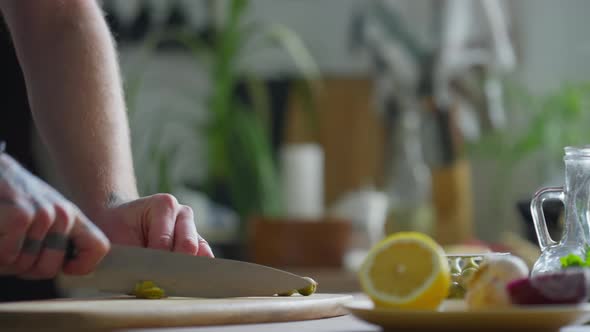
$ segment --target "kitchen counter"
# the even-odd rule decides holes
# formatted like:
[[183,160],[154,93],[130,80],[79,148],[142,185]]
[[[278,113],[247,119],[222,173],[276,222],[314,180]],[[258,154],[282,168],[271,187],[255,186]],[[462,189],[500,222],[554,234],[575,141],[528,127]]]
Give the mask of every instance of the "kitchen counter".
[[[382,331],[381,327],[370,324],[358,319],[351,315],[347,315],[339,317],[315,320],[276,323],[254,324],[247,324],[201,327],[167,328],[135,329],[130,329],[111,331],[109,332],[274,332],[278,331],[285,332],[298,332],[302,331],[309,332],[373,332]],[[590,326],[569,326],[561,329],[559,332],[590,332]],[[60,332],[79,331],[75,328],[68,330],[58,330],[50,328],[42,331]],[[6,332],[28,332],[31,330],[14,329],[10,329]],[[86,332],[94,332],[91,330],[83,330]],[[479,332],[484,330],[478,329]],[[98,332],[106,332],[104,331],[95,331]]]
[[[117,331],[118,332],[196,332],[270,332],[278,331],[287,332],[297,332],[301,331],[312,332],[366,332],[381,331],[380,327],[370,324],[358,319],[351,315],[325,319],[295,322],[260,324],[236,325],[207,327],[158,329],[145,329]],[[590,326],[572,326],[561,329],[560,332],[590,332]]]
[[205,327],[185,328],[157,329],[140,329],[117,331],[118,332],[190,332],[194,331],[203,332],[247,332],[251,331],[262,332],[273,332],[277,331],[286,332],[297,332],[301,331],[312,332],[367,332],[380,331],[380,327],[360,321],[351,315],[339,317],[315,320],[292,322],[257,324],[234,325]]

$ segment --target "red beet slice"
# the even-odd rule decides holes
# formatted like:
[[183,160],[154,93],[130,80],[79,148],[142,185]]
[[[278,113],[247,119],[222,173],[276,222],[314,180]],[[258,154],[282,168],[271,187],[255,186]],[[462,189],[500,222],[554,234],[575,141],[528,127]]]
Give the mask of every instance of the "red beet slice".
[[564,304],[575,304],[587,301],[590,297],[590,274],[588,269],[575,269],[571,268],[558,272],[544,274],[528,278],[517,279],[509,283],[507,287],[512,303],[522,305]]

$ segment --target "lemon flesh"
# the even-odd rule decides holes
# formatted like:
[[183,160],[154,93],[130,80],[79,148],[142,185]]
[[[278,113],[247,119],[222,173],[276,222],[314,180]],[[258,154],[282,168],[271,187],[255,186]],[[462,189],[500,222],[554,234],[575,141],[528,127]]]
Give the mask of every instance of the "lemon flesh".
[[443,249],[433,240],[424,234],[413,232],[399,232],[391,235],[377,244],[370,250],[361,267],[359,274],[360,282],[364,292],[371,298],[377,307],[408,309],[436,309],[448,295],[451,281],[449,267]]

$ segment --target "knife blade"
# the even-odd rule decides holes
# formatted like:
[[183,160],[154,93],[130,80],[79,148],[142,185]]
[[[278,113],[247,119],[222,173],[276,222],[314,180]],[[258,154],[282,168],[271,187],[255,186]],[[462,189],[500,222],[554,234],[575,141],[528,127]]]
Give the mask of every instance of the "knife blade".
[[167,296],[215,298],[232,297],[267,296],[304,288],[310,286],[310,281],[291,273],[262,265],[229,259],[202,257],[145,248],[116,245],[112,245],[111,249],[92,273],[82,276],[76,276],[61,274],[56,279],[57,286],[64,290],[82,289],[95,290],[106,293],[129,294],[133,291],[137,283],[143,281],[151,281],[164,290]]

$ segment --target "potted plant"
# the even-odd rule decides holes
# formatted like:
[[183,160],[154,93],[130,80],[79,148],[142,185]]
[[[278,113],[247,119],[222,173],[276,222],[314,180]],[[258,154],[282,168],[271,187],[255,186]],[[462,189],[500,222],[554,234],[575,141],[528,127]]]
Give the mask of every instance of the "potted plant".
[[[212,19],[207,31],[200,36],[184,29],[167,30],[154,33],[144,45],[144,57],[137,67],[142,70],[129,80],[128,90],[129,104],[132,112],[136,105],[135,100],[141,88],[143,69],[153,52],[163,45],[177,45],[188,51],[202,68],[207,68],[207,75],[212,88],[206,102],[207,120],[204,124],[189,122],[184,124],[195,128],[195,140],[204,135],[207,146],[206,158],[208,171],[205,183],[196,184],[195,188],[204,192],[215,201],[230,205],[241,218],[240,242],[247,240],[248,230],[252,236],[267,236],[265,230],[261,233],[257,232],[271,220],[281,220],[287,225],[280,186],[278,161],[273,150],[270,133],[271,127],[267,85],[242,62],[249,54],[248,44],[259,42],[257,46],[281,47],[290,56],[303,79],[294,82],[304,104],[310,130],[315,130],[315,122],[313,96],[320,86],[319,71],[311,56],[298,36],[286,26],[278,24],[263,24],[259,22],[247,22],[244,17],[249,4],[248,0],[232,0],[227,2],[210,1]],[[156,183],[158,191],[172,191],[184,183],[176,183],[170,173],[170,166],[175,154],[174,150],[158,148],[157,138],[151,152],[152,159],[150,163],[156,166],[159,179]],[[221,4],[229,4],[224,20],[217,19]],[[236,90],[244,90],[247,98],[241,98],[236,94]],[[271,231],[276,237],[284,233]],[[335,223],[325,223],[327,228]],[[248,229],[248,224],[255,229]]]
[[[586,145],[590,143],[590,133],[587,129],[587,124],[590,120],[590,113],[586,111],[590,103],[590,83],[586,82],[564,84],[553,92],[540,95],[535,95],[516,82],[507,82],[507,105],[510,111],[512,125],[502,130],[490,132],[479,140],[470,144],[468,151],[472,156],[496,162],[498,175],[491,190],[491,203],[495,210],[500,210],[500,200],[506,196],[506,189],[514,180],[514,170],[526,160],[534,159],[538,168],[530,174],[539,176],[538,187],[557,184],[554,179],[563,179],[563,147],[568,146]],[[517,208],[524,221],[526,237],[533,243],[537,242],[530,212],[530,196],[517,202]],[[561,204],[551,202],[545,206],[548,225],[552,233],[561,234],[559,218],[563,208]]]

